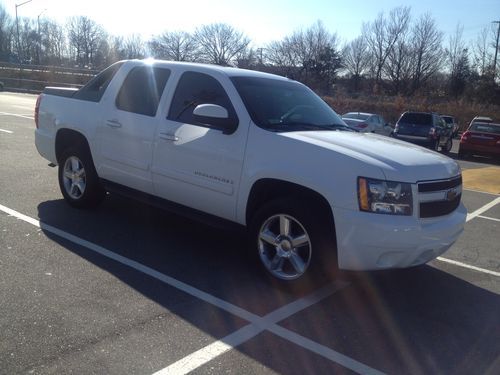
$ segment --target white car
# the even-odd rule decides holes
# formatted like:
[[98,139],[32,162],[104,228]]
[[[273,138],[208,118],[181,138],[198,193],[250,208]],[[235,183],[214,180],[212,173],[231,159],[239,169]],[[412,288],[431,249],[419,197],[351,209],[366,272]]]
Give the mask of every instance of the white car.
[[[115,64],[101,73],[80,90],[46,88],[37,102],[35,113],[35,143],[40,154],[59,168],[58,178],[62,195],[71,206],[82,208],[93,207],[103,199],[105,191],[121,194],[214,224],[232,225],[248,230],[248,246],[269,276],[284,283],[299,282],[333,274],[338,267],[350,270],[373,270],[410,267],[428,262],[446,251],[457,239],[464,227],[466,211],[461,201],[462,178],[458,163],[445,156],[389,137],[353,132],[324,101],[304,85],[286,78],[254,71],[209,65],[145,60],[134,60]],[[234,243],[234,251],[246,251],[247,244]],[[199,249],[211,252],[217,257],[215,249]]]

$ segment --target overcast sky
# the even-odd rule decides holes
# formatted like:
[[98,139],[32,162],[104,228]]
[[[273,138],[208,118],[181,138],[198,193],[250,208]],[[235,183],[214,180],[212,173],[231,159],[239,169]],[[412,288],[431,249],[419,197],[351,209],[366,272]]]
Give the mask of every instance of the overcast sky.
[[[464,36],[466,40],[474,40],[482,28],[490,26],[492,21],[500,19],[500,0],[421,0],[407,1],[385,0],[276,0],[205,0],[163,1],[145,0],[136,1],[94,0],[34,0],[18,8],[18,14],[36,19],[41,12],[41,18],[51,18],[63,23],[72,15],[86,15],[102,25],[109,33],[125,36],[136,32],[147,39],[153,35],[166,31],[193,31],[198,25],[220,22],[227,23],[242,31],[252,40],[254,47],[258,47],[270,41],[279,39],[299,28],[307,28],[320,19],[330,31],[336,32],[343,41],[351,40],[360,34],[362,23],[373,20],[379,12],[386,12],[399,5],[411,6],[413,19],[428,12],[436,19],[440,29],[448,35],[453,33],[459,21],[464,27]],[[15,15],[15,4],[20,4],[26,0],[0,0],[1,3],[11,15]]]

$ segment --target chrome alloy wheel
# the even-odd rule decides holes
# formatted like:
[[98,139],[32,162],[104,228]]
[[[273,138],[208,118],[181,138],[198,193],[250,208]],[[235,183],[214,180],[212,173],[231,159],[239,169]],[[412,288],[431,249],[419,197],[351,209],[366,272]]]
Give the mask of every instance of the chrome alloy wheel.
[[63,180],[64,187],[66,192],[71,198],[76,200],[81,198],[85,192],[86,184],[86,175],[84,167],[80,159],[75,156],[70,156],[72,157],[67,158],[64,165]]
[[309,234],[298,220],[289,215],[279,214],[268,218],[261,227],[258,238],[258,248],[261,261],[269,272],[274,276],[280,279],[287,280],[293,280],[298,278],[305,273],[310,263],[312,254],[312,246]]

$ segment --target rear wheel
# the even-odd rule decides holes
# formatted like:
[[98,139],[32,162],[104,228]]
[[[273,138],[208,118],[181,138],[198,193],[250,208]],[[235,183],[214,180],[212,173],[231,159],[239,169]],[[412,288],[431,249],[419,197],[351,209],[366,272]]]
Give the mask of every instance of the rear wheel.
[[97,205],[102,199],[104,195],[104,191],[101,186],[90,155],[83,147],[70,147],[63,152],[59,161],[58,179],[61,191],[65,199],[71,206],[79,208],[88,208]]
[[266,275],[283,286],[314,284],[325,281],[329,275],[334,274],[337,268],[333,223],[328,228],[329,220],[325,219],[315,205],[305,206],[300,198],[292,199],[278,199],[267,203],[254,215],[250,228],[250,246]]
[[434,143],[432,144],[431,149],[433,149],[435,151],[439,151],[439,149],[440,139],[438,139],[440,138],[436,139]]
[[450,136],[447,141],[445,145],[441,148],[442,152],[446,153],[450,152],[451,149],[453,144],[452,142],[452,138]]

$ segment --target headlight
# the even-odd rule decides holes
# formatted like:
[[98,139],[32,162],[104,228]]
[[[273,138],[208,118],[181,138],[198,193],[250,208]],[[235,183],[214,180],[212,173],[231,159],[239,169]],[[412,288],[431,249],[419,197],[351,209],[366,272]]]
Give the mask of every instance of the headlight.
[[358,200],[360,210],[374,213],[400,215],[411,216],[413,206],[411,184],[358,177]]

